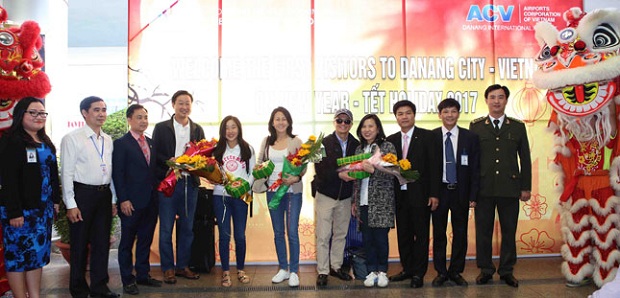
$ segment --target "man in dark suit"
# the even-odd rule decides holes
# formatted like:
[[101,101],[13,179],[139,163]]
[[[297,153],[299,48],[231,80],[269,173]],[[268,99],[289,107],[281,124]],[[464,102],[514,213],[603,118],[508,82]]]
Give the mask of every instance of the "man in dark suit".
[[[121,238],[118,250],[118,259],[124,293],[132,295],[140,294],[137,284],[157,287],[161,287],[161,281],[154,279],[149,275],[150,267],[149,261],[150,249],[157,220],[158,212],[158,203],[155,174],[155,154],[150,138],[144,136],[144,132],[148,127],[148,112],[142,105],[134,104],[127,108],[126,115],[130,131],[114,142],[114,151],[112,157],[114,166],[112,176],[116,191],[119,209],[118,213],[121,220]],[[136,276],[133,275],[134,265],[132,255],[133,242],[136,241],[135,266]]]
[[481,165],[480,191],[475,211],[476,233],[476,255],[477,265],[481,272],[476,280],[476,284],[486,284],[496,272],[496,268],[492,261],[492,241],[496,208],[499,218],[501,233],[501,243],[499,267],[497,271],[503,281],[510,286],[518,287],[518,281],[513,274],[513,268],[516,263],[516,245],[515,240],[519,209],[519,201],[529,201],[531,194],[531,160],[528,140],[525,126],[520,120],[505,116],[505,109],[510,92],[507,87],[496,84],[488,87],[485,92],[485,101],[488,105],[489,115],[473,120],[470,124],[470,130],[479,135],[481,151],[480,155]]
[[[200,182],[198,177],[191,176],[187,173],[183,172],[181,177],[177,181],[172,197],[167,197],[159,191],[159,237],[159,245],[161,264],[161,268],[164,273],[163,281],[168,284],[173,284],[177,282],[176,275],[192,280],[199,279],[199,275],[189,269],[189,263],[191,252],[191,246],[194,238],[193,229],[193,224],[197,201],[198,189]],[[180,156],[185,152],[187,143],[200,141],[205,138],[204,132],[201,126],[192,121],[189,117],[192,111],[193,97],[188,91],[180,90],[173,94],[171,101],[175,112],[170,119],[157,123],[153,131],[153,147],[156,151],[156,176],[158,183],[165,178],[169,168],[165,162],[169,159]],[[176,221],[176,265],[173,250],[172,233]]]
[[395,182],[396,194],[396,216],[398,247],[403,271],[390,277],[390,281],[400,281],[411,278],[411,287],[418,288],[423,287],[423,279],[428,267],[429,235],[431,211],[437,209],[439,202],[439,192],[440,176],[435,145],[431,131],[414,126],[415,120],[416,107],[412,102],[406,100],[395,103],[393,111],[401,131],[389,136],[387,140],[395,145],[398,159],[407,158],[411,163],[412,169],[420,172],[420,179],[402,186]]
[[[480,152],[478,136],[466,129],[457,126],[460,108],[460,104],[454,98],[446,98],[438,104],[439,116],[442,122],[442,126],[434,130],[437,149],[442,148],[443,156],[441,167],[442,175],[441,179],[442,183],[439,195],[439,207],[432,213],[433,235],[433,255],[434,267],[438,274],[431,284],[436,287],[441,286],[449,279],[460,286],[468,286],[467,282],[461,275],[464,269],[467,250],[467,238],[469,208],[475,207],[479,186],[480,165],[479,164]],[[448,211],[450,211],[453,238],[451,260],[449,268],[446,268],[446,250],[447,240],[446,233],[448,218]]]

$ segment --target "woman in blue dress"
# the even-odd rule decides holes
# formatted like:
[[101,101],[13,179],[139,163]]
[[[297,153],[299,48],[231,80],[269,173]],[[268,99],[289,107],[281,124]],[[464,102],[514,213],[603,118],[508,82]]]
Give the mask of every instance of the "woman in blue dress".
[[12,125],[0,143],[0,174],[2,185],[0,192],[0,222],[2,223],[5,264],[9,283],[15,297],[26,297],[35,298],[40,296],[42,267],[50,262],[52,222],[60,200],[58,172],[55,147],[45,132],[46,113],[42,100],[29,97],[18,102],[14,109],[14,117]]

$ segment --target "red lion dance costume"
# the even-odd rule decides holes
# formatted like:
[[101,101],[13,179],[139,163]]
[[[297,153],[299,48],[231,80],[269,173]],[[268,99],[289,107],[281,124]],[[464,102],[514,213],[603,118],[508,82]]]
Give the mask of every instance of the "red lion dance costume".
[[[39,25],[32,21],[27,21],[18,27],[7,27],[5,23],[9,17],[6,10],[0,6],[0,123],[0,135],[11,126],[13,119],[13,108],[20,99],[30,96],[43,99],[51,90],[51,86],[48,77],[41,69],[44,64],[39,52],[43,44],[41,38]],[[0,241],[0,295],[9,290],[9,287],[4,267],[4,251]],[[0,240],[2,233],[0,228]]]
[[536,59],[540,69],[534,73],[533,83],[539,88],[548,89],[546,96],[553,109],[549,127],[554,133],[555,164],[561,172],[559,186],[563,188],[560,200],[561,230],[565,243],[560,250],[564,259],[562,271],[568,282],[567,286],[578,286],[588,283],[592,278],[598,287],[614,278],[620,259],[618,247],[620,216],[618,212],[620,205],[620,145],[618,133],[620,94],[620,11],[614,9],[596,10],[586,14],[578,8],[572,8],[563,14],[568,26],[558,31],[554,26],[546,22],[538,23],[535,27],[537,41],[542,48]]

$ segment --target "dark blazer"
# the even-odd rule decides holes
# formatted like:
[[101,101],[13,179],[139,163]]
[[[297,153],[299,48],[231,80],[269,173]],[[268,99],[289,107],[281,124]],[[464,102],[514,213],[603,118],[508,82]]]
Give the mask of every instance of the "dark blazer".
[[[325,155],[319,163],[315,163],[315,169],[316,173],[312,182],[313,196],[315,190],[333,199],[346,199],[352,197],[353,187],[353,181],[346,182],[339,178],[337,170],[337,159],[343,157],[343,151],[335,132],[324,138],[322,143],[325,149]],[[350,132],[348,136],[345,156],[349,156],[354,155],[356,149],[360,143]]]
[[[441,181],[441,173],[437,159],[438,155],[432,132],[416,126],[409,144],[408,152],[405,156],[411,162],[412,170],[418,170],[420,174],[420,178],[414,182],[407,184],[407,197],[412,198],[411,205],[418,207],[427,207],[429,197],[439,197],[439,189]],[[393,144],[396,148],[397,156],[399,160],[403,158],[401,133],[400,131],[389,136],[387,140]],[[400,192],[400,185],[394,182],[396,194]]]
[[[23,210],[28,209],[45,208],[41,201],[41,187],[43,180],[41,174],[41,169],[38,157],[36,153],[37,162],[27,163],[26,150],[29,146],[22,140],[20,136],[13,135],[4,140],[6,145],[4,150],[0,155],[0,175],[2,178],[2,185],[0,195],[3,206],[7,207],[8,218],[11,219],[23,216]],[[55,205],[60,203],[60,192],[58,168],[56,160],[51,160],[47,162],[50,169],[50,183],[52,187],[51,198]]]
[[112,156],[113,164],[113,169],[112,176],[116,193],[118,206],[125,201],[130,200],[135,209],[141,209],[147,207],[153,197],[154,191],[157,181],[155,177],[156,159],[156,151],[150,138],[145,137],[150,149],[150,164],[147,163],[141,148],[138,142],[129,131],[128,133],[114,141],[114,148]]
[[[462,204],[468,204],[469,201],[477,201],[480,182],[480,150],[479,139],[477,135],[466,129],[458,127],[458,141],[456,154],[457,170],[458,194],[459,200],[463,200]],[[443,171],[443,138],[442,127],[432,130],[436,140],[436,147],[440,155],[439,159],[440,163],[440,181],[442,181]],[[463,156],[467,156],[468,163],[464,166],[462,163]]]
[[[154,147],[157,153],[156,158],[156,177],[158,182],[164,179],[169,168],[166,164],[166,161],[175,156],[175,151],[176,141],[173,123],[174,114],[171,119],[157,123],[154,128],[152,138]],[[190,118],[189,122],[190,128],[190,141],[199,141],[205,138],[204,132],[201,126],[195,123]],[[195,177],[196,182],[199,183],[199,178]]]
[[488,116],[473,120],[470,124],[470,130],[478,135],[480,139],[481,156],[480,165],[480,190],[479,195],[487,197],[507,197],[516,198],[520,197],[522,191],[531,191],[531,186],[532,174],[531,159],[528,139],[526,129],[524,123],[519,120],[510,117],[506,117],[500,129],[499,133],[495,132],[494,127]]

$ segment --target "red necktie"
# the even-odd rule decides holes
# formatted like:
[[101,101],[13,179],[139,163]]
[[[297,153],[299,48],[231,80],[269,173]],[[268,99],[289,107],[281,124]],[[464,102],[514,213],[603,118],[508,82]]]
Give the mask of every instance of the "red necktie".
[[138,140],[139,144],[141,148],[145,158],[147,162],[147,164],[150,164],[150,155],[149,148],[145,139],[144,135],[141,135]]

